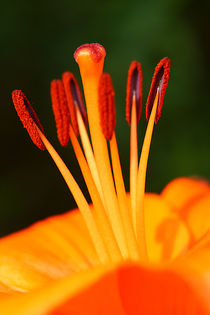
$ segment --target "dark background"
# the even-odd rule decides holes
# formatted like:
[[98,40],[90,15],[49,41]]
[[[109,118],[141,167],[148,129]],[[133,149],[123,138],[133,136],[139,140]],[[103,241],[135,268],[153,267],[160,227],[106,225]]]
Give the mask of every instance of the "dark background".
[[[147,177],[147,191],[159,192],[172,179],[178,176],[196,176],[210,178],[210,167],[209,163],[210,149],[209,145],[210,123],[209,86],[209,9],[208,1],[193,1],[183,0],[113,1],[109,0],[71,1],[66,0],[54,1],[35,1],[20,0],[1,3],[0,35],[1,41],[0,60],[1,66],[1,152],[0,211],[0,235],[4,235],[28,225],[37,220],[56,213],[61,213],[75,206],[73,199],[59,173],[47,153],[39,151],[33,144],[21,125],[11,102],[11,90],[22,88],[34,107],[45,129],[46,134],[63,158],[84,190],[84,185],[70,145],[63,150],[58,143],[49,93],[50,81],[61,76],[62,72],[69,70],[73,71],[80,82],[79,72],[72,53],[79,45],[89,42],[98,42],[105,46],[107,54],[104,70],[112,74],[116,95],[117,117],[117,133],[125,180],[128,188],[129,179],[129,128],[125,120],[125,91],[127,70],[131,61],[137,58],[142,64],[144,77],[143,88],[143,101],[145,105],[154,68],[161,58],[168,56],[171,60],[171,74],[161,119],[155,128],[149,161]],[[145,129],[145,112],[140,123],[140,143]]]

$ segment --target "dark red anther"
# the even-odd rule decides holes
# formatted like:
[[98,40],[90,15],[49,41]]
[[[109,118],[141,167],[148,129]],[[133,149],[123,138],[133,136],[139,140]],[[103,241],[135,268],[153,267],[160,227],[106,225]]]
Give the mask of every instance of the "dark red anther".
[[21,121],[23,125],[27,130],[30,137],[33,142],[39,149],[44,150],[45,150],[45,147],[41,139],[37,130],[37,127],[44,133],[42,125],[41,125],[37,116],[35,112],[31,106],[28,100],[24,94],[21,90],[14,90],[12,93],[12,97],[14,106]]
[[52,106],[56,124],[57,134],[59,141],[62,146],[66,146],[68,144],[69,138],[69,130],[70,120],[66,97],[64,88],[63,84],[61,80],[53,80],[51,83],[51,94]]
[[75,109],[76,105],[80,112],[82,117],[85,124],[86,126],[87,121],[87,117],[82,98],[81,92],[78,85],[77,81],[74,76],[73,73],[69,72],[65,72],[62,76],[62,78],[66,95],[68,107],[69,109],[71,121],[72,126],[77,137],[79,135],[79,131],[77,122],[76,107]]
[[168,84],[170,69],[170,60],[168,57],[164,57],[158,64],[155,69],[155,70],[152,81],[146,105],[146,118],[148,122],[151,113],[157,91],[159,88],[159,93],[158,104],[155,121],[155,123],[157,123],[161,115],[161,111],[162,109],[165,92]]
[[127,87],[126,94],[126,119],[129,124],[131,124],[131,111],[133,99],[134,94],[135,94],[136,100],[137,123],[140,119],[142,108],[142,85],[143,77],[142,73],[141,64],[137,61],[132,61],[128,71]]
[[115,118],[115,108],[114,95],[115,95],[112,82],[111,76],[107,73],[103,73],[100,79],[99,84],[98,96],[99,104],[99,108],[100,120],[102,131],[104,135],[107,140],[111,140],[114,130],[116,121]]

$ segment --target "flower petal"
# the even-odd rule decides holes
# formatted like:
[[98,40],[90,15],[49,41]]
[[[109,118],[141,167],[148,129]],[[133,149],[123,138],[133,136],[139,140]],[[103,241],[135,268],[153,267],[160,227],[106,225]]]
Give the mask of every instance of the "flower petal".
[[180,217],[186,224],[191,235],[191,243],[200,238],[210,229],[210,186],[208,182],[203,180],[198,180],[187,178],[178,178],[168,184],[162,192],[161,195],[172,208],[172,209],[178,213]]
[[[167,315],[171,314],[188,315],[207,315],[208,308],[204,301],[200,297],[195,294],[194,289],[185,277],[175,270],[165,269],[146,268],[137,264],[127,262],[109,271],[105,274],[99,280],[86,290],[80,293],[72,299],[70,299],[63,305],[58,308],[49,315],[59,314],[60,315],[68,314],[87,315],[98,314],[102,315],[109,314],[116,314],[137,315],[141,314],[154,315]],[[122,307],[119,301],[119,297],[114,290],[118,290],[121,298]],[[124,309],[123,312],[122,305]]]
[[[171,266],[171,269],[158,269],[140,266],[139,264],[125,262],[121,265],[113,265],[93,268],[73,275],[61,280],[57,280],[42,288],[29,293],[15,295],[7,298],[0,298],[0,308],[3,314],[13,315],[15,310],[16,315],[38,315],[42,314],[57,315],[71,314],[72,315],[93,315],[97,314],[104,315],[108,314],[125,315],[137,315],[141,314],[154,315],[167,315],[171,314],[188,315],[208,315],[208,309],[207,300],[201,297],[191,281],[186,275],[187,269],[179,269],[178,263]],[[199,285],[203,284],[203,278],[197,279]],[[188,260],[184,266],[188,268]]]
[[177,178],[169,183],[163,190],[161,194],[163,197],[170,205],[175,211],[180,211],[184,208],[190,203],[194,202],[198,198],[199,198],[203,195],[210,190],[210,187],[208,182],[204,180],[200,180],[191,178]]
[[210,230],[210,192],[208,193],[207,193],[202,197],[197,200],[197,202],[192,203],[189,207],[185,209],[184,215],[185,219],[195,241],[199,239]]
[[200,241],[196,243],[192,249],[185,255],[176,260],[172,265],[172,268],[184,278],[190,285],[193,289],[200,300],[205,307],[207,314],[210,314],[210,302],[209,298],[210,294],[210,232],[208,232]]
[[[110,310],[111,314],[126,315],[122,308],[118,290],[115,271],[109,273],[109,270],[114,268],[109,266],[107,267],[98,267],[83,271],[67,277],[65,279],[54,281],[38,290],[32,292],[10,296],[6,298],[0,298],[0,307],[2,314],[13,315],[15,311],[15,315],[35,315],[48,314],[52,315],[65,314],[78,315],[82,314],[87,315],[96,314],[105,315],[108,308]],[[106,303],[108,298],[110,302]]]
[[0,240],[0,283],[4,284],[0,287],[0,291],[4,292],[4,286],[16,291],[29,291],[38,288],[50,281],[61,278],[73,273],[90,267],[99,263],[87,230],[79,211],[72,211],[63,215],[51,217],[36,224],[22,231],[13,234]]
[[137,315],[141,314],[154,315],[167,315],[171,314],[188,315],[198,315],[208,314],[205,309],[201,301],[195,294],[187,281],[174,270],[154,269],[145,269],[138,266],[134,266],[132,267],[125,267],[119,271],[119,284],[122,301],[124,307],[127,315]]
[[189,242],[189,234],[185,225],[179,218],[175,212],[171,211],[170,207],[164,199],[159,195],[150,193],[145,195],[144,205],[145,209],[145,223],[146,241],[147,243],[149,260],[153,262],[159,262],[162,260],[168,260],[173,258],[179,255],[185,251],[188,246]]

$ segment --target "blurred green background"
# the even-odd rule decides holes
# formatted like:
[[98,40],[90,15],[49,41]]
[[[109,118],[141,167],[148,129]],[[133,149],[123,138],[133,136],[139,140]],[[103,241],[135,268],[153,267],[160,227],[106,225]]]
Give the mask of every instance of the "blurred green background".
[[[147,191],[160,192],[166,183],[178,176],[197,176],[210,178],[210,166],[209,162],[210,150],[209,62],[209,2],[181,0],[116,1],[106,0],[74,1],[64,0],[56,1],[18,0],[1,3],[0,35],[1,41],[1,136],[0,227],[0,235],[4,235],[24,227],[35,221],[57,213],[61,213],[75,206],[73,199],[57,169],[47,153],[39,151],[32,143],[26,132],[22,127],[11,102],[11,91],[15,89],[23,89],[37,113],[43,125],[47,136],[61,155],[84,190],[86,190],[70,144],[65,150],[58,143],[50,99],[50,81],[55,78],[59,78],[64,71],[69,70],[73,71],[80,83],[79,71],[73,57],[74,50],[83,43],[98,42],[105,46],[107,54],[104,70],[112,74],[116,95],[117,119],[117,135],[127,189],[129,185],[129,128],[125,120],[125,92],[127,71],[131,60],[136,59],[142,63],[144,77],[143,88],[143,103],[145,104],[155,66],[166,55],[172,60],[171,73],[161,118],[154,131],[147,175]],[[145,126],[145,111],[139,125],[141,144]]]

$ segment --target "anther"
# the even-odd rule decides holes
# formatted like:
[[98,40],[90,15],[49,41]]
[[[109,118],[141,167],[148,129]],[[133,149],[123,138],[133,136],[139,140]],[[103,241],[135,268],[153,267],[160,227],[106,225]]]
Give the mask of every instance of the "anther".
[[161,115],[161,111],[162,109],[165,92],[168,84],[170,69],[170,60],[168,57],[164,57],[158,64],[155,69],[148,97],[146,107],[146,117],[148,122],[151,113],[155,98],[158,90],[159,90],[159,94],[157,110],[155,119],[155,123],[157,123]]
[[41,125],[37,116],[35,112],[31,106],[28,100],[24,94],[21,90],[14,90],[12,93],[12,97],[14,106],[21,121],[24,127],[27,130],[30,137],[33,142],[39,149],[44,150],[45,150],[45,147],[39,135],[37,128],[38,128],[44,133],[42,125]]
[[126,96],[126,119],[129,124],[131,124],[131,111],[133,100],[134,94],[136,99],[136,101],[137,123],[140,119],[142,108],[142,85],[143,77],[142,73],[141,64],[137,61],[132,61],[128,71],[127,87]]
[[53,80],[51,83],[51,94],[52,106],[56,124],[57,134],[59,141],[62,146],[66,146],[68,144],[69,138],[69,128],[70,120],[66,97],[64,88],[63,84],[61,80]]
[[73,74],[74,73],[69,72],[65,72],[62,76],[62,78],[66,95],[68,107],[69,108],[71,123],[74,131],[77,137],[79,134],[79,132],[77,120],[76,110],[75,105],[78,108],[85,124],[86,126],[87,121],[87,117],[82,98],[81,92],[78,83]]
[[101,76],[99,83],[98,97],[99,103],[100,122],[103,134],[107,140],[111,140],[114,130],[116,121],[115,118],[115,112],[114,95],[115,95],[112,82],[111,76],[107,73],[103,73]]

